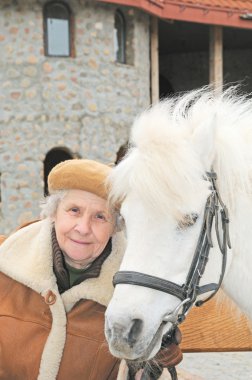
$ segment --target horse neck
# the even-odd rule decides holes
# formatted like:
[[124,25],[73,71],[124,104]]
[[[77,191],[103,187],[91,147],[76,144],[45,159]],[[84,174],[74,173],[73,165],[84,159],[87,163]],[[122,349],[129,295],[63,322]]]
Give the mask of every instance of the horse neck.
[[250,292],[252,285],[251,268],[252,270],[252,255],[251,251],[252,243],[252,221],[251,217],[252,213],[252,196],[245,194],[242,195],[238,194],[235,203],[235,208],[230,208],[230,236],[232,249],[228,251],[228,265],[226,274],[223,283],[223,289],[252,320],[252,300]]

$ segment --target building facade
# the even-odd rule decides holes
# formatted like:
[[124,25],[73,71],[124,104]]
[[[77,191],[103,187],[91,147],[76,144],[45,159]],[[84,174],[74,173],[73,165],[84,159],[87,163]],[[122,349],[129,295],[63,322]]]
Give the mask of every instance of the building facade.
[[21,224],[39,217],[39,203],[46,191],[46,178],[49,170],[58,162],[68,158],[79,157],[99,160],[106,163],[115,162],[117,151],[127,141],[130,127],[135,116],[150,104],[149,61],[149,15],[137,9],[83,0],[47,2],[39,0],[3,0],[0,5],[0,88],[0,170],[1,176],[0,233],[8,233]]
[[252,93],[252,0],[164,0],[1,0],[0,5],[0,208],[0,233],[9,233],[19,225],[38,218],[40,213],[39,203],[47,192],[47,176],[52,167],[60,161],[76,157],[94,159],[113,164],[118,158],[118,153],[127,141],[134,118],[152,102],[164,96],[206,85],[210,82],[219,84],[241,83],[245,91]]

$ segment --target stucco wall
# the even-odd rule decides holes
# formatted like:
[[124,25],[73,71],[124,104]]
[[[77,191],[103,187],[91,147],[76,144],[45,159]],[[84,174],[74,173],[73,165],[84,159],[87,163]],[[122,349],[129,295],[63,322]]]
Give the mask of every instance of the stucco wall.
[[0,233],[8,233],[19,224],[39,216],[39,201],[43,196],[44,187],[43,178],[43,161],[48,151],[56,147],[66,147],[73,153],[85,158],[97,159],[106,162],[114,162],[119,148],[128,138],[129,129],[135,116],[149,104],[149,16],[135,9],[121,8],[125,14],[131,25],[133,65],[115,63],[113,36],[115,7],[93,1],[79,0],[67,1],[73,12],[75,29],[74,45],[76,57],[72,58],[61,58],[45,57],[43,47],[43,15],[42,10],[44,2],[40,0],[18,1],[4,0],[0,4],[0,134],[0,162],[1,186]]

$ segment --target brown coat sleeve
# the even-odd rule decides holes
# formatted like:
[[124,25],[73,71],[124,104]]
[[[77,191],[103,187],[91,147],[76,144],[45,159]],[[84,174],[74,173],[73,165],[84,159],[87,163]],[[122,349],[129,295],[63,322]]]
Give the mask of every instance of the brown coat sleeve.
[[109,380],[115,380],[117,379],[120,362],[120,359],[118,359],[115,364],[108,378],[106,379]]

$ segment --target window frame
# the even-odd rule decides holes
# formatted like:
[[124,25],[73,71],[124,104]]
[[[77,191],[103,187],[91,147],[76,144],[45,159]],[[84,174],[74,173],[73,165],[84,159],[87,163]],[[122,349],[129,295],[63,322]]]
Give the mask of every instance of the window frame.
[[[72,57],[74,56],[73,51],[73,15],[71,9],[68,4],[63,1],[57,0],[53,0],[45,3],[43,9],[43,18],[44,40],[44,50],[45,56],[54,58],[58,58],[62,57],[65,58]],[[52,6],[56,4],[62,6],[66,9],[68,16],[67,20],[68,22],[68,41],[69,53],[67,54],[55,54],[49,53],[49,37],[47,21],[48,17],[48,9],[51,5]]]
[[[116,48],[116,42],[117,42],[118,47],[118,51],[115,50],[115,62],[122,64],[126,64],[127,62],[126,46],[127,36],[127,32],[126,21],[125,17],[123,13],[120,9],[117,9],[114,14],[114,49]],[[119,30],[116,27],[117,16],[120,21],[120,27],[121,35],[120,42],[118,37],[118,33],[115,32]],[[121,45],[122,58],[118,58],[119,54],[117,53],[120,52],[120,47]],[[116,37],[117,41],[115,41]]]

